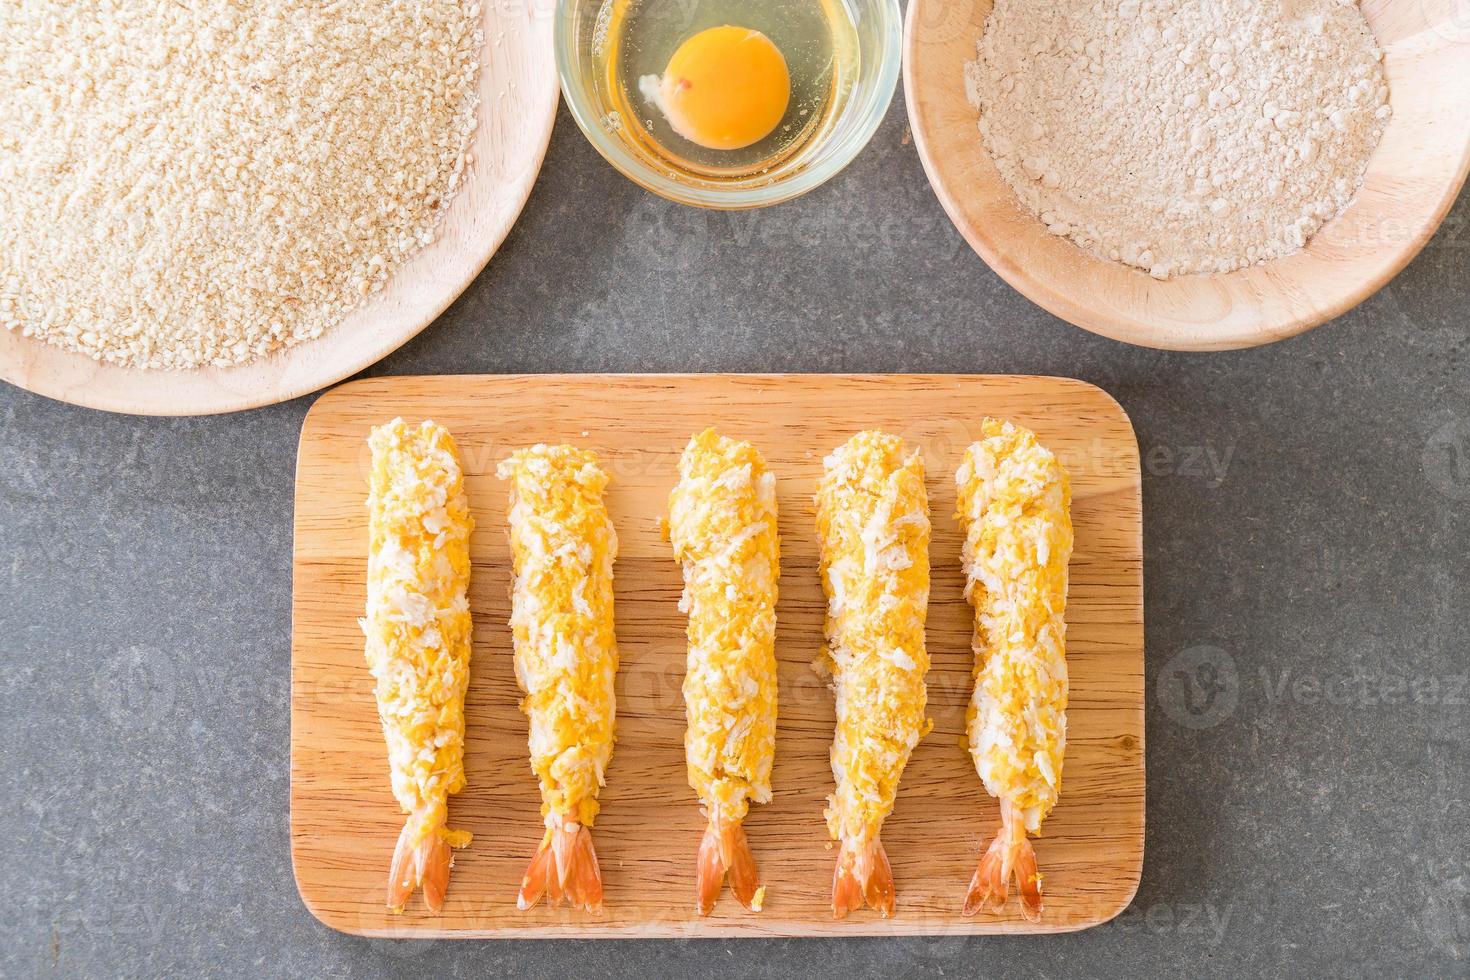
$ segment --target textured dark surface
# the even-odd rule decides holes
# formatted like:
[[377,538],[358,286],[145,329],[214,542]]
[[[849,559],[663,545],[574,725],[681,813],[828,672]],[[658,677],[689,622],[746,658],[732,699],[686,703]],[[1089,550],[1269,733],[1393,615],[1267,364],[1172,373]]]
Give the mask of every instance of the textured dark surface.
[[288,853],[288,651],[293,460],[298,429],[312,398],[220,419],[153,420],[96,414],[0,386],[0,577],[0,767],[8,782],[0,812],[0,866],[7,869],[0,976],[231,974],[342,976],[705,976],[1322,974],[1465,975],[1470,966],[1470,692],[1467,686],[1467,557],[1470,529],[1470,198],[1463,199],[1429,249],[1391,286],[1344,319],[1283,344],[1247,352],[1188,355],[1129,348],[1078,330],[1034,308],[986,269],[951,228],[930,191],[907,135],[901,96],[872,145],[847,172],[805,199],[767,211],[727,216],[681,208],[649,196],[605,166],[562,111],[542,176],[521,221],[489,268],[441,320],[371,373],[691,371],[950,371],[1070,375],[1107,388],[1132,415],[1144,454],[1148,680],[1148,845],[1135,906],[1113,923],[1082,934],[1042,939],[718,942],[393,943],[340,936],[314,922],[296,896]]

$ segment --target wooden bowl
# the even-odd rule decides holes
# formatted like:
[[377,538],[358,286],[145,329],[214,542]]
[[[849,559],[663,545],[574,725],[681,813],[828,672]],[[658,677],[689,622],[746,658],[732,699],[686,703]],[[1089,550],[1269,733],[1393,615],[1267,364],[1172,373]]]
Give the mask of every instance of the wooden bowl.
[[904,87],[915,144],[932,185],[945,210],[972,247],[1006,281],[1048,311],[1090,331],[1133,344],[1178,350],[1216,350],[1254,346],[1291,337],[1346,312],[1390,281],[1431,238],[1455,200],[1470,168],[1470,17],[1462,0],[1364,0],[1362,8],[1384,51],[1393,115],[1353,206],[1323,228],[1302,253],[1229,274],[1193,275],[1160,282],[1140,270],[1098,258],[1069,242],[1047,233],[1040,220],[1022,208],[994,165],[977,132],[978,111],[967,102],[963,77],[964,64],[974,59],[993,0],[909,0],[905,34]]
[[474,161],[442,221],[435,241],[400,267],[386,286],[347,318],[320,338],[236,367],[172,371],[147,370],[109,365],[0,328],[0,378],[42,395],[91,408],[143,415],[202,415],[237,411],[284,401],[328,386],[378,361],[408,341],[441,314],[477,276],[505,238],[527,200],[549,143],[559,92],[551,51],[552,20],[542,4],[482,4],[485,44],[481,55],[480,116],[473,144]]

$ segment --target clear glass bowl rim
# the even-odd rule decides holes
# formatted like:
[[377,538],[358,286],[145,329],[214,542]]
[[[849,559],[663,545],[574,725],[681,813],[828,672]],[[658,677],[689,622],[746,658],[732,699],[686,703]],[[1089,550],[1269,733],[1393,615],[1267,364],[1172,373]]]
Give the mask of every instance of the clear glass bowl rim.
[[658,195],[680,203],[714,209],[747,209],[774,205],[802,195],[823,184],[848,166],[871,140],[893,100],[901,63],[902,21],[898,0],[853,0],[860,13],[878,15],[877,36],[881,39],[876,68],[867,67],[871,59],[865,58],[861,64],[853,102],[847,106],[837,128],[807,166],[790,178],[762,186],[709,188],[687,185],[651,168],[603,129],[573,58],[577,40],[572,36],[578,7],[599,8],[604,0],[558,0],[555,13],[554,51],[562,92],[573,118],[588,140],[609,163],[631,180]]

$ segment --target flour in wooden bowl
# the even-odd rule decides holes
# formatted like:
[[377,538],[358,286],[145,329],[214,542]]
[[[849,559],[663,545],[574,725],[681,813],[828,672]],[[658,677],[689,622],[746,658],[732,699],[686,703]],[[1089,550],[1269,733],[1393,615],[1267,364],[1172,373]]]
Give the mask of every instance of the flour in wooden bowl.
[[9,329],[115,364],[152,369],[234,365],[319,336],[384,285],[403,260],[430,242],[467,165],[476,116],[481,33],[479,4],[470,0],[188,0],[8,0],[0,5],[0,322]]
[[1192,273],[1228,272],[1298,252],[1323,225],[1344,211],[1356,195],[1390,114],[1382,54],[1355,0],[996,0],[974,61],[966,66],[967,95],[980,112],[979,131],[1003,178],[1050,230],[1103,257],[1137,266],[1160,278]]

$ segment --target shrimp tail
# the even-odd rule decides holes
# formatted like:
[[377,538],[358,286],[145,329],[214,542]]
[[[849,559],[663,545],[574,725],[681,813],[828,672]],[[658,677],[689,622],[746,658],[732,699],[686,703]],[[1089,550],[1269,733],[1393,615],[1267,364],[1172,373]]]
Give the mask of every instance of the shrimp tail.
[[971,917],[984,908],[996,913],[1002,910],[1007,900],[1009,882],[1014,876],[1020,892],[1022,914],[1027,921],[1036,922],[1040,920],[1043,908],[1041,881],[1034,850],[1023,826],[1006,818],[999,832],[981,857],[965,898],[961,914]]
[[429,911],[436,914],[442,910],[449,880],[452,858],[450,845],[436,827],[423,828],[419,819],[412,815],[407,819],[396,844],[390,867],[386,905],[394,912],[401,912],[414,890],[422,886],[425,903]]
[[877,837],[862,841],[842,840],[833,879],[832,904],[834,918],[841,919],[851,912],[869,905],[884,917],[892,916],[895,909],[895,891],[891,869],[884,847]]
[[731,889],[740,903],[749,911],[761,911],[763,894],[758,872],[745,832],[739,822],[724,824],[711,818],[701,842],[697,862],[697,901],[699,915],[709,915],[715,906],[724,880],[728,876]]
[[1015,875],[1020,893],[1022,915],[1030,922],[1039,922],[1042,916],[1043,906],[1041,883],[1041,876],[1038,870],[1035,854],[1031,842],[1023,837],[1020,842],[1014,863]]
[[998,833],[987,849],[983,852],[969,886],[961,913],[967,917],[975,915],[983,908],[999,910],[1007,900],[1008,888],[1006,879],[1002,874],[1004,862],[1004,835]]
[[603,888],[599,866],[588,827],[577,822],[558,820],[549,826],[524,876],[517,899],[517,907],[523,911],[533,908],[545,896],[550,907],[557,907],[565,901],[573,907],[580,907],[590,912],[601,911],[603,899]]

